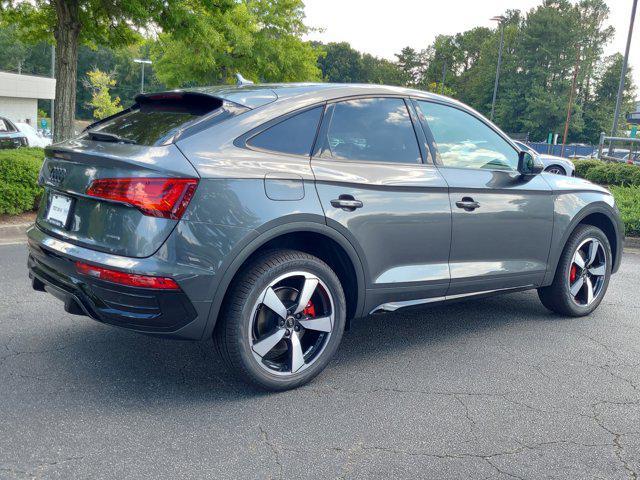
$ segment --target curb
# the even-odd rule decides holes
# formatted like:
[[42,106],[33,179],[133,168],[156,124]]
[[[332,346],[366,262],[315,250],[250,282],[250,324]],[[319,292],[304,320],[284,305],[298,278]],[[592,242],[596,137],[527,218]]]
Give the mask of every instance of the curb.
[[640,249],[640,237],[626,237],[624,243],[624,248]]
[[26,243],[26,230],[34,224],[30,222],[30,223],[13,224],[5,225],[0,225],[0,245],[11,245],[15,244]]

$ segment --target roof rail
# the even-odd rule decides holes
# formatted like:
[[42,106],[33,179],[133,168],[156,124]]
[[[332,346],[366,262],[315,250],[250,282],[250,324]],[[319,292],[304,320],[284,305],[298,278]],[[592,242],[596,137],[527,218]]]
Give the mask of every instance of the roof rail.
[[246,79],[239,73],[236,73],[235,78],[236,76],[236,85],[240,87],[246,85],[250,85],[254,84],[254,82]]

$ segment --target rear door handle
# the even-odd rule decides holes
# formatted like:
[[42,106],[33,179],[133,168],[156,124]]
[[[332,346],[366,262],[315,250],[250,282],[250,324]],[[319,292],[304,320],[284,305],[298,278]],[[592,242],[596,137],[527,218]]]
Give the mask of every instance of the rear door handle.
[[363,202],[355,199],[352,195],[340,195],[338,199],[334,199],[330,201],[330,202],[333,207],[342,209],[346,211],[354,211],[355,209],[363,207]]
[[472,199],[471,197],[463,197],[461,200],[456,202],[456,206],[459,208],[463,209],[466,211],[472,211],[480,207],[480,204]]

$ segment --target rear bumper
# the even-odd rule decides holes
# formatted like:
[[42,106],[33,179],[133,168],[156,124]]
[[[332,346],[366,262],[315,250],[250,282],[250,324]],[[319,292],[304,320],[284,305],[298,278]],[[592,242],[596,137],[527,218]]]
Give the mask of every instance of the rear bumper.
[[[96,259],[96,252],[72,245],[49,236],[36,227],[28,231],[29,243],[28,270],[32,285],[35,290],[48,292],[63,302],[65,310],[69,313],[88,316],[103,323],[145,333],[184,339],[199,339],[205,326],[210,306],[210,302],[192,302],[184,290],[160,290],[130,287],[103,281],[78,274],[75,268],[75,260],[81,260],[111,268],[113,261],[109,262],[104,253]],[[150,271],[156,273],[157,263],[151,259],[146,259],[149,264]],[[136,261],[138,273],[143,273],[140,268],[141,261]],[[180,285],[179,277],[185,275],[183,271],[176,279]],[[194,271],[189,277],[193,279],[196,275]]]

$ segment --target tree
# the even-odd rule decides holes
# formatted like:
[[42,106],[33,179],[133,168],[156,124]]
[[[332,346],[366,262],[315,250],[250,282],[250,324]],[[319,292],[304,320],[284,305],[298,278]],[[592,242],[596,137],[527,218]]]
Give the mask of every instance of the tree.
[[396,54],[398,67],[402,72],[405,78],[407,85],[416,86],[421,82],[425,65],[425,63],[422,52],[419,52],[409,46],[403,48],[399,54]]
[[[618,53],[606,58],[597,79],[593,95],[593,101],[586,105],[584,115],[585,120],[584,137],[590,139],[597,139],[601,132],[609,133],[612,127],[613,117],[623,60],[623,56]],[[633,83],[630,67],[625,77],[625,88],[620,112],[633,112],[636,89]],[[622,134],[624,127],[624,122],[620,122],[618,134]]]
[[120,97],[111,98],[110,90],[117,84],[111,75],[96,69],[87,73],[88,80],[87,87],[91,92],[91,98],[89,105],[94,109],[93,113],[93,117],[97,119],[102,119],[115,114],[123,109],[120,103]]
[[318,57],[317,61],[321,70],[322,78],[326,81],[334,83],[345,83],[362,82],[361,73],[361,67],[362,57],[361,53],[354,49],[346,42],[341,42],[337,43],[329,43],[325,45],[320,44],[316,44],[317,48],[322,50],[323,54]]
[[[17,0],[0,0],[0,7],[8,23],[17,25],[21,32],[23,38],[46,40],[51,41],[52,34],[56,45],[55,75],[56,79],[56,97],[54,117],[54,140],[58,141],[71,136],[76,101],[77,81],[78,49],[81,44],[92,45],[124,46],[133,43],[140,38],[140,31],[151,26],[157,26],[165,32],[188,30],[196,23],[190,2],[185,0],[35,0],[28,2]],[[231,0],[221,0],[215,3],[205,2],[210,10],[223,12],[229,9],[235,2]]]
[[319,53],[313,45],[300,39],[308,30],[304,23],[304,5],[301,0],[246,0],[233,3],[227,10],[208,9],[205,5],[194,4],[196,26],[189,32],[163,33],[150,50],[158,78],[169,87],[193,86],[220,83],[228,83],[236,72],[240,72],[245,78],[266,82],[309,81],[321,79],[321,74],[316,62]]

